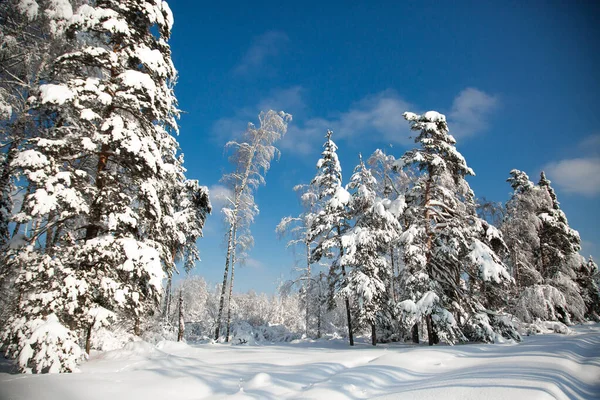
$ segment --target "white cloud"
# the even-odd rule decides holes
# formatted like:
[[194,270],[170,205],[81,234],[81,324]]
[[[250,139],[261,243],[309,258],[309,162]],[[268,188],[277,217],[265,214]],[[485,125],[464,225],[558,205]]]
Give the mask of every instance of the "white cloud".
[[260,271],[265,269],[265,265],[260,261],[256,259],[251,257],[248,257],[242,260],[241,259],[242,266],[243,265],[248,268]]
[[368,96],[351,106],[348,111],[334,113],[326,118],[312,118],[298,121],[290,128],[288,134],[281,144],[282,149],[293,150],[296,154],[305,155],[316,151],[323,142],[327,130],[331,129],[334,133],[334,140],[358,140],[390,144],[401,144],[406,145],[410,143],[410,130],[402,115],[406,111],[412,108],[409,103],[404,100],[393,90],[387,90],[376,94]]
[[453,136],[457,138],[470,136],[481,132],[487,129],[489,116],[498,106],[498,98],[475,88],[466,88],[454,99],[451,110],[448,116],[450,130]]
[[239,75],[245,75],[257,72],[264,69],[269,59],[279,54],[289,41],[288,37],[284,32],[278,31],[269,31],[259,36],[254,38],[250,47],[244,55],[239,63],[233,70],[234,74]]
[[544,167],[546,174],[551,181],[556,185],[567,192],[577,194],[592,196],[600,194],[600,157],[584,157],[580,158],[566,159],[548,164]]
[[600,152],[600,134],[594,134],[596,135],[591,135],[582,140],[579,145],[579,148],[589,154],[599,154]]
[[233,194],[232,190],[220,184],[216,184],[209,187],[209,196],[213,210],[221,212],[220,211],[224,206],[229,205],[229,199],[233,199]]
[[[279,144],[280,149],[301,156],[318,153],[328,129],[334,130],[334,141],[346,140],[355,143],[369,142],[384,145],[390,144],[394,145],[411,146],[413,142],[409,125],[402,116],[405,111],[422,112],[401,97],[396,91],[390,89],[368,96],[353,104],[345,111],[332,112],[324,116],[314,117],[307,116],[306,90],[299,85],[290,88],[273,90],[267,97],[259,101],[255,107],[238,110],[234,117],[218,120],[213,126],[213,133],[223,142],[242,133],[245,129],[248,121],[254,121],[259,111],[269,109],[283,110],[293,115],[293,122],[289,125],[287,134]],[[455,98],[452,107],[450,125],[452,134],[457,133],[459,137],[471,135],[486,128],[488,117],[497,104],[496,98],[476,89],[466,88]]]
[[271,91],[268,96],[262,99],[253,107],[247,107],[237,110],[233,117],[222,118],[216,121],[212,127],[212,132],[213,136],[219,143],[223,144],[240,136],[246,129],[249,122],[256,122],[259,112],[271,109],[279,111],[284,111],[291,114],[295,119],[298,114],[302,114],[306,107],[303,97],[304,89],[299,85],[284,89],[278,88]]

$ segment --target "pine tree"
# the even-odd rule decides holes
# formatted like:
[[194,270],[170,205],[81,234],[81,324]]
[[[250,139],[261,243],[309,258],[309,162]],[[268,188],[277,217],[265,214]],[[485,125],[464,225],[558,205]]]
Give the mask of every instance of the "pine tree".
[[600,277],[600,273],[597,265],[591,256],[590,256],[587,262],[581,263],[579,267],[576,271],[576,282],[579,287],[581,295],[586,307],[585,318],[589,320],[600,321],[600,289],[598,283]]
[[[311,262],[317,262],[323,258],[333,259],[329,269],[330,295],[330,302],[333,303],[333,296],[347,276],[346,266],[341,262],[344,252],[342,241],[342,236],[349,228],[348,206],[351,198],[350,194],[342,187],[342,173],[337,154],[337,146],[331,138],[333,132],[329,130],[326,135],[327,139],[323,146],[322,158],[317,162],[317,174],[311,182],[318,193],[318,211],[312,221],[309,237],[309,241],[314,242],[315,246],[311,252]],[[349,298],[345,296],[346,313],[350,346],[354,345],[351,311]]]
[[541,195],[546,198],[538,212],[538,216],[542,222],[539,231],[540,246],[539,253],[539,271],[545,282],[559,289],[565,297],[568,315],[562,317],[567,323],[572,319],[583,322],[586,306],[580,294],[580,290],[575,281],[576,277],[576,271],[586,260],[579,254],[580,246],[580,238],[578,232],[570,228],[566,217],[560,208],[559,202],[550,182],[542,171],[538,185]]
[[512,274],[515,280],[517,289],[541,283],[543,279],[537,268],[537,257],[539,246],[538,230],[541,225],[537,212],[540,206],[540,197],[534,184],[524,172],[515,169],[510,171],[510,177],[507,179],[514,191],[510,199],[506,204],[506,213],[501,225],[501,230],[510,251],[509,257]]
[[[43,350],[46,337],[35,335],[37,321],[51,320],[63,326],[70,335],[81,335],[88,353],[93,329],[119,318],[129,321],[138,335],[141,318],[155,310],[161,296],[163,276],[171,273],[180,254],[196,257],[193,248],[210,207],[207,190],[186,179],[177,142],[170,132],[177,132],[177,109],[172,87],[176,78],[167,42],[173,21],[168,5],[162,1],[97,1],[94,6],[83,4],[72,17],[66,28],[72,47],[53,61],[51,74],[30,102],[35,111],[53,118],[44,124],[44,130],[20,149],[12,164],[26,182],[28,190],[22,210],[13,217],[17,224],[31,224],[30,233],[21,247],[13,246],[6,256],[7,263],[18,273],[17,285],[22,294],[20,308],[3,333],[3,343],[10,343],[7,355],[19,358],[21,368],[44,372],[47,368],[36,354]],[[50,367],[70,372],[76,359],[74,347],[64,347],[59,361]]]
[[366,323],[371,327],[372,337],[372,344],[377,345],[376,330],[377,317],[382,317],[383,311],[387,309],[391,299],[390,293],[386,289],[386,282],[390,281],[391,269],[386,257],[390,246],[398,236],[400,229],[398,218],[399,214],[392,213],[390,209],[401,212],[402,206],[394,205],[391,201],[377,197],[375,191],[377,182],[371,173],[366,167],[361,157],[360,162],[355,169],[348,186],[349,190],[353,191],[350,207],[350,217],[355,220],[354,226],[343,234],[341,241],[344,252],[339,263],[350,268],[350,272],[341,285],[340,295],[356,299],[357,305],[357,320],[359,324]]
[[403,275],[405,301],[399,302],[399,309],[408,325],[425,316],[430,346],[440,339],[450,343],[465,339],[465,333],[470,339],[493,340],[497,332],[489,312],[482,303],[485,297],[482,288],[485,284],[509,285],[510,277],[504,266],[491,247],[491,236],[486,231],[487,225],[476,216],[474,196],[464,177],[474,174],[455,147],[455,140],[448,132],[445,116],[434,111],[420,115],[405,112],[404,117],[410,122],[412,130],[419,132],[415,140],[422,147],[407,152],[396,164],[396,169],[415,166],[420,174],[407,195],[407,209],[404,214],[406,228],[400,238],[404,252],[405,269]]
[[579,254],[580,242],[578,233],[569,227],[566,217],[560,208],[559,202],[550,182],[542,171],[539,185],[534,185],[523,171],[513,170],[508,181],[515,191],[506,206],[507,212],[501,228],[510,249],[510,264],[519,289],[515,294],[515,314],[524,321],[529,323],[538,318],[545,320],[559,320],[567,324],[574,320],[583,321],[586,308],[576,281],[576,272],[585,261]]

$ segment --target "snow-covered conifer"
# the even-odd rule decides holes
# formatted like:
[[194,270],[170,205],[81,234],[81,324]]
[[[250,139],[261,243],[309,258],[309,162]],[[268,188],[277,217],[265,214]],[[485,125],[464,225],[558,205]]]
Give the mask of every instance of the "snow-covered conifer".
[[355,169],[347,188],[352,192],[352,198],[350,204],[350,216],[355,222],[353,226],[344,233],[341,238],[341,246],[344,250],[339,263],[350,268],[348,276],[342,281],[340,295],[356,299],[357,319],[358,324],[366,323],[371,327],[372,335],[372,344],[376,345],[376,326],[377,316],[382,317],[382,312],[387,309],[390,302],[391,293],[386,290],[386,284],[390,279],[391,271],[386,256],[390,245],[398,236],[400,229],[398,217],[404,206],[403,197],[395,202],[377,197],[375,190],[377,181],[366,167],[361,157],[360,162]]
[[585,304],[586,308],[585,317],[590,320],[600,321],[600,289],[598,283],[600,277],[600,273],[597,265],[591,256],[587,261],[580,264],[576,271],[576,283],[578,284],[581,296]]
[[[348,206],[352,197],[342,185],[342,172],[337,153],[337,146],[331,138],[333,133],[330,129],[326,135],[326,141],[323,146],[322,158],[317,162],[317,174],[311,182],[318,194],[318,209],[312,221],[309,237],[310,241],[315,243],[315,247],[311,251],[311,262],[317,262],[325,257],[333,260],[329,269],[330,293],[331,291],[330,301],[333,302],[333,295],[347,276],[346,266],[341,262],[344,252],[342,241],[342,235],[349,229],[349,211]],[[354,345],[350,304],[349,298],[345,296],[348,331],[350,345]]]
[[420,173],[407,195],[407,209],[404,214],[405,230],[399,239],[403,245],[405,267],[403,277],[405,297],[399,304],[399,310],[405,314],[403,318],[411,322],[425,316],[427,324],[429,343],[433,344],[439,339],[452,343],[467,336],[481,340],[494,340],[494,331],[487,316],[488,311],[482,303],[482,286],[486,284],[507,284],[511,281],[504,265],[488,243],[487,225],[477,217],[473,193],[465,179],[466,175],[475,175],[455,147],[456,141],[448,132],[445,116],[434,111],[420,115],[407,112],[403,116],[410,122],[412,130],[419,132],[414,141],[422,146],[408,152],[396,162],[396,168],[400,169],[409,166],[416,167]]
[[[138,335],[140,318],[155,310],[160,298],[164,273],[170,274],[178,257],[186,253],[194,258],[193,242],[200,235],[204,219],[210,210],[207,190],[186,179],[177,142],[171,134],[177,131],[176,119],[179,113],[173,91],[176,76],[167,42],[173,22],[170,9],[164,1],[106,1],[82,4],[64,26],[73,46],[51,62],[52,72],[29,101],[33,109],[53,117],[44,124],[44,130],[20,148],[11,165],[26,182],[28,190],[22,209],[14,218],[17,224],[31,224],[30,234],[22,245],[12,247],[6,259],[19,273],[17,284],[22,293],[19,315],[13,317],[4,333],[4,340],[15,345],[8,355],[17,357],[24,347],[19,338],[26,337],[27,321],[43,318],[53,312],[60,324],[81,337],[89,352],[92,330],[119,317],[129,320]],[[62,370],[71,370],[72,363],[64,361]]]

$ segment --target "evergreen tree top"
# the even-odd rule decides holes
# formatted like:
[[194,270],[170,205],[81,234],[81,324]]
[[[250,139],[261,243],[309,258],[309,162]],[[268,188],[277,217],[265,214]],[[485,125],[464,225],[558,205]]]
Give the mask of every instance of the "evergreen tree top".
[[510,170],[510,177],[505,181],[509,182],[514,191],[521,193],[530,190],[534,187],[533,182],[529,181],[529,176],[524,172],[516,169]]
[[475,175],[472,169],[468,167],[464,158],[455,148],[456,141],[452,135],[450,135],[445,115],[439,113],[435,111],[429,111],[421,115],[410,112],[406,112],[402,115],[411,124],[411,130],[420,132],[415,139],[415,143],[419,143],[422,148],[409,151],[399,160],[395,164],[395,168],[400,169],[407,165],[416,164],[420,170],[426,169],[433,174],[439,174],[445,171],[449,172],[453,177],[463,177],[467,175]]

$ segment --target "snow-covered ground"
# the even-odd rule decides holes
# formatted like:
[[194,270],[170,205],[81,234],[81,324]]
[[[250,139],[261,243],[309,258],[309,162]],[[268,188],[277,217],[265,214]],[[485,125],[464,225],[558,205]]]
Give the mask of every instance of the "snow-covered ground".
[[51,400],[98,399],[106,400],[197,399],[243,398],[264,399],[313,398],[330,400],[371,398],[390,399],[552,399],[600,399],[600,324],[577,327],[570,335],[551,334],[526,337],[521,344],[436,346],[416,345],[382,345],[374,348],[366,343],[360,343],[352,349],[340,341],[251,346],[234,346],[219,344],[188,345],[174,342],[162,342],[156,347],[144,342],[129,343],[126,349],[97,354],[81,367],[81,373],[56,375],[22,375],[0,374],[0,399],[15,400],[47,399]]

